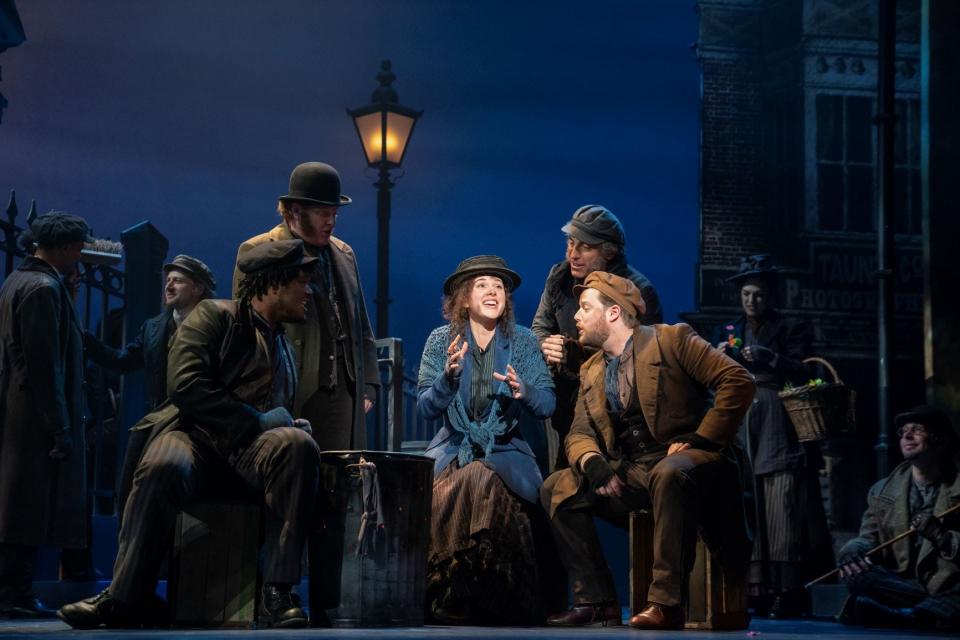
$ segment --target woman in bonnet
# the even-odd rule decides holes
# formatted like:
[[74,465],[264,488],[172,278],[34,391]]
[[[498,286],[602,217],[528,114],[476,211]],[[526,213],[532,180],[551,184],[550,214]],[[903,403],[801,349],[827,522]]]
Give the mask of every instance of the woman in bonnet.
[[424,419],[442,419],[442,427],[424,453],[435,460],[427,611],[436,622],[462,624],[528,624],[542,621],[541,582],[535,538],[540,539],[538,493],[543,480],[534,453],[526,439],[543,438],[543,419],[551,415],[555,406],[553,383],[533,332],[514,323],[511,293],[520,283],[520,277],[498,256],[476,256],[462,261],[444,283],[443,314],[449,323],[434,330],[426,341],[418,377],[418,410]]

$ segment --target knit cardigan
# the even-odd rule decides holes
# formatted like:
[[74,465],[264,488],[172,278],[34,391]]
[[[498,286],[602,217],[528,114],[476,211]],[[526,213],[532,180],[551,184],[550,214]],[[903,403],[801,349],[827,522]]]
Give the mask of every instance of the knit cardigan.
[[[470,420],[467,409],[470,405],[470,377],[473,371],[472,358],[464,358],[461,376],[451,379],[444,374],[448,346],[452,340],[449,325],[436,328],[428,337],[422,356],[418,382],[418,411],[425,420],[443,418],[443,425],[424,454],[435,459],[435,476],[456,458],[462,467],[474,460],[480,452],[485,463],[499,475],[511,491],[530,502],[536,502],[542,477],[532,450],[523,437],[523,433],[536,434],[543,432],[543,419],[551,415],[555,407],[553,382],[535,337],[527,327],[515,326],[509,338],[497,327],[493,342],[495,371],[505,374],[507,365],[512,365],[523,385],[523,398],[513,399],[508,383],[495,381],[493,385],[494,397],[485,416]],[[475,342],[468,325],[465,335],[469,348],[473,349]]]

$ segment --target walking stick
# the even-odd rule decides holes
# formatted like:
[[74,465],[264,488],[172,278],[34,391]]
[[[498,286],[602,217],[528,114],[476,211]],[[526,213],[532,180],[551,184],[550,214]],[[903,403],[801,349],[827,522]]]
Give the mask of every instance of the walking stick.
[[[888,547],[894,543],[916,532],[916,528],[912,527],[907,530],[885,542],[867,551],[863,556],[868,556],[880,551]],[[840,572],[840,566],[813,580],[805,585],[807,589],[830,577],[834,576]],[[960,502],[934,517],[941,519],[954,512],[960,510]]]

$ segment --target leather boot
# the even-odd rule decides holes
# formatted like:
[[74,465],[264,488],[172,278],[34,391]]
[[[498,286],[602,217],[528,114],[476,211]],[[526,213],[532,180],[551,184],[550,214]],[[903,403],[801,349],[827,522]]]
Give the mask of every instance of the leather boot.
[[165,603],[158,596],[153,595],[146,601],[133,604],[118,601],[107,589],[96,596],[63,606],[57,612],[57,617],[76,629],[116,628],[123,629],[160,628],[168,626],[169,621]]
[[685,617],[681,606],[669,606],[648,602],[645,608],[640,612],[631,617],[629,624],[633,628],[653,630],[680,630],[684,628]]
[[618,603],[601,603],[597,604],[583,603],[574,605],[566,611],[552,615],[547,618],[547,624],[551,626],[562,626],[573,627],[598,625],[603,626],[618,626],[622,624],[621,609]]
[[303,628],[307,626],[307,617],[301,606],[301,601],[299,595],[293,592],[290,585],[269,583],[264,585],[262,592],[261,619],[266,626],[278,628]]

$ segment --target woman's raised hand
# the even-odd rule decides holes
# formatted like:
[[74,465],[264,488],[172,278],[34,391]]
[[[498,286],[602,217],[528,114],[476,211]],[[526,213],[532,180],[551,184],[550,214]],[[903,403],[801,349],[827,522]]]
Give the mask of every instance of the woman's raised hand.
[[507,374],[501,374],[495,371],[493,374],[494,379],[501,381],[506,381],[510,387],[513,398],[520,399],[524,396],[525,386],[522,380],[521,380],[512,366],[507,364]]
[[444,370],[445,374],[451,379],[457,378],[462,373],[463,363],[468,347],[468,343],[461,335],[457,335],[450,344],[447,349],[447,357]]

